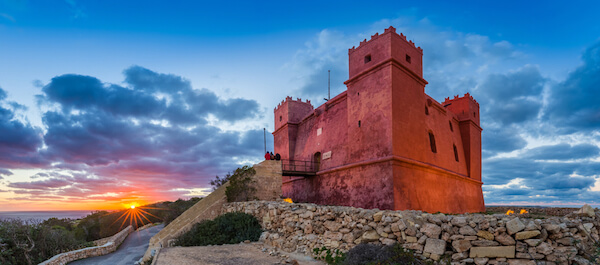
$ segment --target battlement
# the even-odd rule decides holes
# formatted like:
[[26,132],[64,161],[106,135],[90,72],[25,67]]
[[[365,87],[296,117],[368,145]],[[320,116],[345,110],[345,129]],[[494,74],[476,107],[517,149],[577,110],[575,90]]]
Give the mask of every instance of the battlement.
[[453,99],[450,99],[450,97],[445,98],[444,102],[442,104],[444,105],[449,104],[455,101],[460,100],[469,99],[479,107],[479,103],[474,99],[472,95],[469,94],[471,93],[465,93],[463,97],[459,97],[459,95],[455,95]]
[[389,28],[385,29],[383,34],[376,33],[376,34],[371,36],[370,40],[364,39],[364,40],[360,42],[358,47],[354,46],[353,47],[349,49],[348,53],[351,54],[354,52],[358,49],[362,47],[366,44],[377,39],[381,36],[388,34],[393,34],[400,37],[401,38],[408,43],[413,47],[418,50],[419,50],[422,54],[423,50],[421,47],[417,47],[413,41],[411,40],[407,40],[406,36],[402,33],[398,34],[396,32],[396,28],[395,28],[391,26]]
[[295,101],[292,97],[288,96],[287,95],[286,99],[281,101],[281,103],[279,103],[275,109],[276,110],[283,106],[286,103],[294,102],[297,103],[307,104],[311,106],[311,108],[314,108],[311,103],[311,101],[307,99],[306,101],[302,101],[302,99],[301,98],[297,98]]

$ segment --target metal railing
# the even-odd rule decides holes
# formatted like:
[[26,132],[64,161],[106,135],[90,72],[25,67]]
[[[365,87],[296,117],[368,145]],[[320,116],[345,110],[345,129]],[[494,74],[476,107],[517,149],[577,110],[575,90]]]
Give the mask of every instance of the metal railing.
[[319,163],[318,163],[314,161],[308,161],[294,160],[282,159],[282,170],[284,171],[297,172],[316,173],[318,171]]

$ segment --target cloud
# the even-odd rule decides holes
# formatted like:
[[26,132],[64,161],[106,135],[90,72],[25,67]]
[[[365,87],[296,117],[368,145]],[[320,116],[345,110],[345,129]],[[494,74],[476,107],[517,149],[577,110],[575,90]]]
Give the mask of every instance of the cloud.
[[323,102],[323,98],[327,98],[328,74],[329,69],[331,72],[331,98],[347,89],[343,83],[348,79],[348,48],[352,47],[355,41],[338,31],[326,29],[321,31],[312,39],[306,43],[304,48],[297,51],[292,60],[285,67],[290,69],[290,71],[296,73],[293,80],[302,84],[297,90],[291,93],[296,96],[311,99],[314,103]]
[[486,123],[498,123],[503,125],[526,122],[536,118],[542,107],[542,91],[545,84],[546,80],[535,66],[527,65],[517,70],[504,74],[491,74],[486,77],[478,87],[478,100],[482,109],[483,115],[487,116]]
[[543,146],[531,149],[527,151],[524,157],[540,160],[566,160],[575,159],[592,158],[597,157],[600,153],[600,149],[598,146],[590,144],[581,144],[572,146],[572,145],[564,143],[553,145]]
[[0,88],[0,133],[0,166],[5,168],[24,167],[28,167],[28,165],[41,165],[44,163],[37,154],[37,149],[42,147],[41,130],[33,126],[26,121],[19,118],[17,113],[24,108],[15,102],[7,101],[7,94],[4,90]]
[[[27,196],[61,196],[81,200],[109,197],[121,200],[134,198],[154,201],[170,199],[186,195],[188,190],[207,187],[214,176],[223,174],[251,161],[259,161],[263,153],[263,131],[258,129],[243,131],[224,131],[211,124],[243,122],[261,115],[257,101],[238,98],[223,99],[208,89],[196,89],[184,78],[171,74],[157,73],[139,66],[133,66],[124,71],[125,81],[123,85],[109,84],[91,76],[68,74],[55,77],[41,89],[42,93],[36,97],[43,111],[42,120],[46,130],[41,139],[41,132],[34,129],[37,142],[27,139],[20,141],[31,145],[27,150],[53,165],[48,171],[31,176],[30,182],[13,182],[8,184],[16,194]],[[9,142],[15,144],[17,139],[28,134],[16,134]],[[0,97],[5,98],[7,94],[0,90]],[[0,111],[0,117],[11,116]],[[44,148],[40,148],[43,139]]]
[[520,149],[525,147],[527,143],[520,135],[511,130],[504,127],[500,128],[495,128],[487,128],[482,134],[482,148],[484,153],[493,154],[500,152],[509,152]]
[[1,179],[1,175],[8,176],[10,176],[14,174],[9,170],[0,168],[0,177]]
[[545,112],[545,118],[557,127],[561,128],[563,133],[571,133],[581,130],[596,130],[600,128],[600,105],[597,100],[600,96],[600,55],[600,42],[599,42],[586,49],[582,56],[583,64],[569,74],[566,79],[552,87]]

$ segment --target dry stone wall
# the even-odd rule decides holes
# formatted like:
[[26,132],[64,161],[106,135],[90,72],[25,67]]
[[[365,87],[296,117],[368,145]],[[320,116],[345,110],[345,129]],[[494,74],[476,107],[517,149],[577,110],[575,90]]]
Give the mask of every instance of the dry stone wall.
[[[96,246],[63,253],[56,255],[50,259],[43,262],[37,265],[63,265],[76,260],[98,256],[105,255],[114,252],[118,247],[133,230],[132,226],[127,227],[118,233],[110,237],[93,242],[97,245]],[[97,244],[102,243],[102,246]]]
[[489,215],[477,214],[457,215],[431,214],[418,211],[381,211],[377,209],[365,209],[337,206],[323,206],[312,204],[292,204],[284,202],[256,201],[229,203],[223,206],[223,213],[238,211],[252,214],[261,220],[265,231],[260,238],[267,244],[290,252],[296,251],[311,255],[313,248],[325,246],[331,249],[346,251],[361,243],[390,244],[401,243],[404,248],[411,249],[423,257],[438,261],[442,259],[450,260],[452,265],[474,264],[481,265],[521,265],[592,264],[589,260],[589,255],[593,253],[593,243],[599,241],[600,213],[595,213],[591,207],[584,209],[579,213],[563,217],[550,217],[543,219],[534,219],[516,215]]

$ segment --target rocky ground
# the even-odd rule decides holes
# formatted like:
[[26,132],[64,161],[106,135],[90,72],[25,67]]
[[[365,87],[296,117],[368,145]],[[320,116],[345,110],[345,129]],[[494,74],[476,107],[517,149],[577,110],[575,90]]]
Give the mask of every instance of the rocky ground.
[[489,214],[505,213],[510,210],[514,211],[518,215],[521,209],[527,210],[528,214],[522,214],[523,218],[537,218],[547,216],[565,216],[574,212],[575,211],[579,210],[579,208],[572,208],[550,207],[538,207],[516,206],[487,206],[485,211]]

